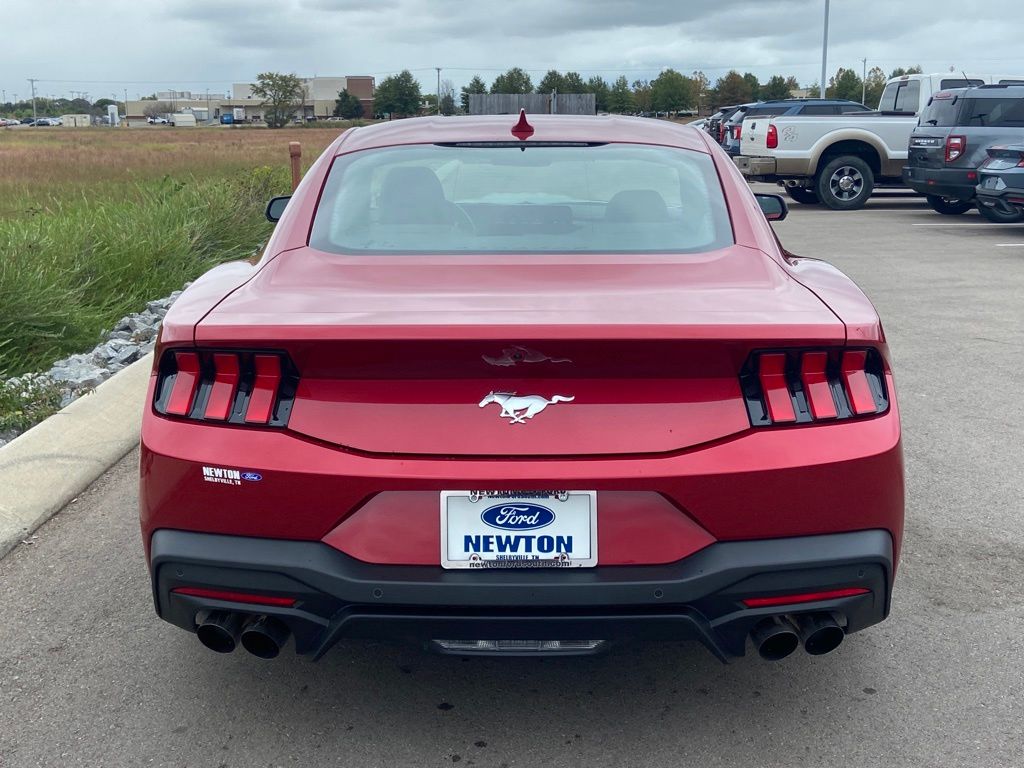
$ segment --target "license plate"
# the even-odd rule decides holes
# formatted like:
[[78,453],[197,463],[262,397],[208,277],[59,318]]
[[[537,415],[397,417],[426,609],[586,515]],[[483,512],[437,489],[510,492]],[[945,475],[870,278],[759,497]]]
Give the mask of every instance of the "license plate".
[[441,564],[445,568],[543,568],[592,567],[597,564],[596,491],[505,492],[497,491],[442,491],[440,499]]

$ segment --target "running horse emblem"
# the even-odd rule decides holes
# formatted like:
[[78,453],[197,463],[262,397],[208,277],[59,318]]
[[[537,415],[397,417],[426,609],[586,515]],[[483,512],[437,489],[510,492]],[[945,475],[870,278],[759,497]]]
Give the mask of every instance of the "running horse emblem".
[[510,419],[509,424],[524,424],[526,419],[531,419],[550,405],[563,402],[572,402],[575,398],[571,396],[553,395],[551,399],[547,399],[539,395],[518,396],[513,392],[492,392],[480,401],[478,406],[482,408],[491,403],[498,403],[501,407],[500,417]]

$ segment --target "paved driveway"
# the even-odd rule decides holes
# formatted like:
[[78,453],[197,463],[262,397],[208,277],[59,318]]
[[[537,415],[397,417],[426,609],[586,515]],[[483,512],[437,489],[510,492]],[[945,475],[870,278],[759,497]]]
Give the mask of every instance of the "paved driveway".
[[776,665],[751,657],[723,667],[697,645],[642,645],[599,658],[544,660],[449,659],[383,644],[343,644],[317,665],[288,656],[266,663],[242,653],[219,657],[153,615],[135,518],[135,454],[127,459],[0,564],[0,766],[268,766],[289,765],[412,766],[888,766],[1019,766],[1024,764],[1024,611],[1020,594],[1024,581],[1024,399],[1024,228],[987,225],[974,213],[957,218],[940,217],[912,198],[876,198],[861,212],[839,213],[799,206],[776,229],[791,251],[830,258],[860,282],[878,304],[894,351],[904,419],[910,505],[905,546],[891,619],[850,639],[833,655],[816,659],[799,653]]

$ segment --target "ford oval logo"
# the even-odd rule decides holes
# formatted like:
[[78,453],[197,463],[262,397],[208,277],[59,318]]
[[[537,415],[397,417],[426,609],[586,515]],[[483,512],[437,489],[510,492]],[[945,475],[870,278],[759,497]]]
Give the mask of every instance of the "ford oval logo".
[[555,519],[555,513],[546,507],[530,503],[508,503],[490,507],[481,513],[481,520],[488,526],[503,530],[519,531],[534,530],[550,525]]
[[261,474],[254,472],[244,472],[240,474],[242,479],[248,481],[261,481],[262,479]]

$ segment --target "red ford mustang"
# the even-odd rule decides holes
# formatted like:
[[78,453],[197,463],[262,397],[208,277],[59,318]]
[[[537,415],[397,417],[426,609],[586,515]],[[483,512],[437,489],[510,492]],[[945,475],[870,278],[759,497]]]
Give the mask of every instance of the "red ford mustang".
[[700,131],[660,121],[614,117],[498,117],[411,119],[346,131],[317,160],[291,198],[272,201],[267,216],[280,222],[259,263],[226,264],[209,272],[183,294],[164,319],[142,429],[141,520],[158,614],[221,653],[242,647],[271,658],[293,638],[295,652],[317,658],[343,637],[410,639],[447,653],[588,653],[628,639],[697,639],[722,661],[744,654],[748,639],[765,658],[832,651],[846,635],[886,618],[903,525],[903,477],[899,419],[885,336],[874,308],[852,281],[826,262],[794,257],[781,248],[766,219],[786,213],[779,197],[755,198],[727,156]]

